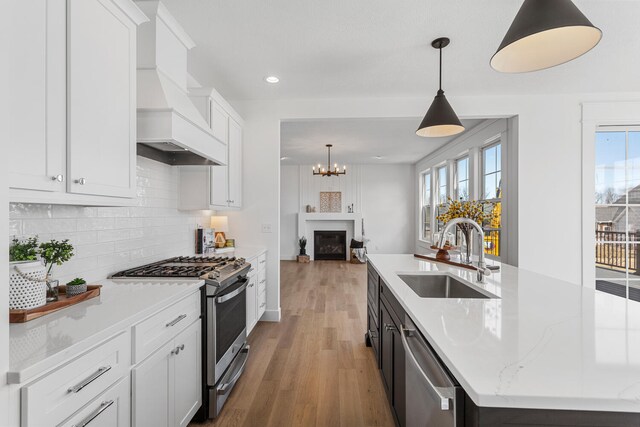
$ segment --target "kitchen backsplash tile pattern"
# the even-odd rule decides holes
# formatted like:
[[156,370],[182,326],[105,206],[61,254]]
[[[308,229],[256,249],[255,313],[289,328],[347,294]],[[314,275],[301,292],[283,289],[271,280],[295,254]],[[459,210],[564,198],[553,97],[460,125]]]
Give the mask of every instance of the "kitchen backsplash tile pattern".
[[194,254],[194,231],[197,226],[207,226],[212,213],[208,211],[183,212],[178,210],[179,169],[138,156],[137,161],[137,207],[90,207],[55,205],[11,203],[10,208],[9,236],[21,238],[38,234],[41,241],[68,238],[75,248],[75,255],[68,263],[53,268],[53,276],[64,283],[76,277],[82,277],[92,282],[101,280],[116,271],[173,256]]

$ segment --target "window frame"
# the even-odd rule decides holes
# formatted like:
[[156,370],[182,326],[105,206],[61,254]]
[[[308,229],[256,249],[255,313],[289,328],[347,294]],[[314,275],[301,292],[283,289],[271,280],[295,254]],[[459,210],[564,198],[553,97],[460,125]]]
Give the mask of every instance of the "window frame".
[[[434,199],[433,190],[433,168],[428,168],[419,173],[420,205],[420,214],[418,220],[419,228],[419,234],[418,238],[421,242],[428,243],[432,243],[434,215],[433,203]],[[431,206],[430,221],[430,231],[429,236],[424,236],[424,223],[422,217],[422,211],[425,206]],[[425,204],[425,176],[429,175],[429,203]]]
[[473,183],[471,173],[471,156],[469,152],[468,152],[463,155],[454,159],[454,175],[453,179],[454,185],[454,194],[456,200],[460,200],[459,187],[460,182],[459,177],[459,162],[466,159],[467,161],[467,177],[465,181],[467,182],[467,197],[465,201],[471,200],[472,198],[471,190]]

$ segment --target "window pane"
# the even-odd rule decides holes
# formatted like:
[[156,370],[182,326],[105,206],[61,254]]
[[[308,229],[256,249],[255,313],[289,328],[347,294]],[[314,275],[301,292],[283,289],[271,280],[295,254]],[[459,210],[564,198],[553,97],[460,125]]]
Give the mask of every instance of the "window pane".
[[626,231],[627,211],[624,206],[596,206],[596,225],[595,223],[596,237],[596,241],[626,241]]
[[595,182],[596,204],[608,204],[625,203],[626,171],[625,167],[626,153],[626,133],[617,131],[613,132],[597,132],[595,144]]
[[484,169],[484,173],[485,175],[496,171],[496,146],[495,146],[484,149],[484,157],[483,161]]
[[458,181],[463,181],[468,179],[468,160],[470,160],[466,157],[457,161],[457,177]]
[[468,181],[463,181],[458,184],[458,188],[457,192],[458,192],[457,196],[459,200],[469,200],[469,198]]
[[431,174],[428,172],[423,175],[423,204],[426,205],[430,205],[431,203]]
[[484,176],[484,199],[492,199],[496,198],[496,190],[497,186],[496,177],[496,173]]
[[486,204],[485,207],[485,211],[487,214],[492,213],[492,220],[481,224],[485,232],[484,249],[486,255],[500,256],[501,218],[501,202]]
[[622,242],[610,242],[606,243],[596,243],[596,278],[610,278],[625,279],[626,277],[627,256],[626,249],[626,243]]
[[459,200],[468,200],[469,198],[468,184],[469,176],[468,168],[469,166],[469,158],[465,157],[456,161],[456,198]]
[[446,166],[438,169],[438,204],[442,204],[447,202],[447,170]]

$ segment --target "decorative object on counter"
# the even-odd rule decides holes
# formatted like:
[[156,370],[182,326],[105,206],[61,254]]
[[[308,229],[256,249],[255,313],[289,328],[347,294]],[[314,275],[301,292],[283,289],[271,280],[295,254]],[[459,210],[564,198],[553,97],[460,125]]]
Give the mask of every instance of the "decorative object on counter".
[[310,205],[306,205],[306,212],[309,213],[315,213],[316,211],[316,207]]
[[10,257],[9,280],[9,305],[10,309],[29,309],[39,307],[46,304],[46,269],[41,261],[37,260],[38,256],[38,236],[21,241],[16,238],[13,239],[9,250]]
[[414,254],[414,257],[430,261],[435,261],[463,268],[476,271],[478,269],[472,265],[460,263],[453,261],[442,259],[438,259],[435,257],[427,255],[418,254]]
[[200,227],[196,229],[196,244],[195,253],[199,255],[213,253],[215,249],[215,243],[214,230],[211,228],[202,228]]
[[226,239],[225,247],[228,248],[234,248],[235,246],[235,239]]
[[431,249],[433,249],[437,250],[435,257],[436,260],[446,261],[450,261],[450,255],[448,251],[457,249],[456,247],[451,245],[448,239],[445,243],[444,247],[440,248],[434,245],[431,246]]
[[442,49],[450,44],[450,38],[442,37],[432,41],[432,47],[439,50],[439,90],[416,132],[417,135],[423,137],[441,137],[455,135],[464,131],[465,129],[455,112],[447,100],[442,89]]
[[327,213],[338,213],[342,212],[342,205],[341,192],[337,191],[338,192],[320,192],[320,212]]
[[334,165],[333,169],[331,169],[331,150],[332,144],[326,144],[327,150],[328,148],[328,153],[327,168],[321,167],[321,163],[317,165],[318,170],[316,172],[316,168],[317,167],[313,166],[313,175],[329,176],[337,176],[346,174],[346,165],[344,165],[342,171],[341,171],[336,162]]
[[307,240],[305,236],[303,236],[299,238],[299,242],[298,240],[300,250],[299,251],[299,255],[303,256],[306,255],[306,250]]
[[366,263],[366,249],[363,241],[359,241],[351,238],[350,247],[350,262],[353,264],[362,264]]
[[[480,224],[493,220],[495,216],[494,209],[490,209],[488,213],[485,207],[488,205],[493,205],[493,203],[480,201],[459,201],[448,198],[447,206],[447,210],[443,213],[437,216],[436,219],[446,224],[450,221],[457,218],[468,218]],[[461,262],[465,264],[471,264],[472,260],[471,257],[472,243],[471,245],[472,227],[468,224],[458,224],[457,227],[464,237],[465,245],[465,250],[461,252]]]
[[87,283],[84,279],[80,278],[76,278],[66,284],[66,293],[67,297],[78,295],[83,293],[87,291]]
[[9,315],[10,323],[22,323],[30,321],[51,313],[58,311],[62,309],[99,296],[101,285],[87,285],[86,291],[80,294],[74,295],[68,295],[66,286],[61,286],[58,300],[50,302],[42,306],[30,309],[11,309]]
[[58,281],[51,278],[51,272],[54,265],[58,265],[59,266],[71,259],[74,255],[73,251],[74,247],[70,244],[68,239],[58,241],[54,239],[48,242],[41,243],[39,247],[39,254],[44,262],[47,269],[46,277],[47,291],[47,302],[57,301],[59,292],[58,285]]
[[491,59],[490,66],[497,71],[508,73],[518,73],[536,71],[548,68],[568,62],[581,56],[596,46],[602,38],[602,31],[593,25],[571,0],[525,0],[514,19],[498,49]]
[[215,235],[215,244],[217,248],[221,248],[225,247],[226,242],[225,233],[228,232],[228,216],[211,216],[211,228],[214,229]]

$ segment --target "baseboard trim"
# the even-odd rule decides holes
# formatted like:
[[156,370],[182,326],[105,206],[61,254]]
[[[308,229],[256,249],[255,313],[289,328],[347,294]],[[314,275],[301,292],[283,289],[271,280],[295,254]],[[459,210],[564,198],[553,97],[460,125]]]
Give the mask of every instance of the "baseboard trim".
[[260,320],[260,321],[275,322],[280,322],[281,318],[281,312],[280,308],[276,310],[266,310],[264,314],[262,316]]

